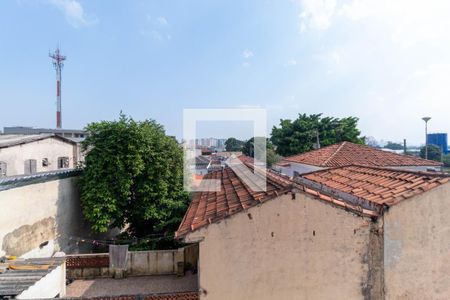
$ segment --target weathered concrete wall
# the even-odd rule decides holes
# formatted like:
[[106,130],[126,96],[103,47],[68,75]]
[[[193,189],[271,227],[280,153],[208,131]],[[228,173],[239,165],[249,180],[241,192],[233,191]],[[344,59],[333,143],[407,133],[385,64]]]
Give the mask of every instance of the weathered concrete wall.
[[441,171],[442,168],[438,166],[439,167],[435,166],[396,166],[394,167],[389,167],[387,168],[393,169],[411,171],[418,171],[422,172],[434,170],[432,171]]
[[[199,281],[203,299],[381,299],[380,270],[372,270],[374,265],[379,264],[380,255],[369,248],[369,241],[374,238],[370,231],[378,228],[371,221],[303,194],[296,194],[294,200],[290,194],[281,196],[256,207],[251,208],[245,213],[239,213],[218,223],[214,223],[187,236],[185,240],[193,242],[199,241]],[[379,238],[378,252],[382,252]]]
[[[134,251],[128,252],[126,276],[159,275],[182,274],[185,263],[185,248],[178,248],[180,249],[166,250],[140,251]],[[88,266],[78,266],[74,267],[70,266],[67,269],[67,278],[72,279],[87,279],[99,277],[113,277],[114,273],[114,270],[106,266],[100,266],[96,267]],[[75,258],[93,258],[108,257],[108,253],[102,253],[98,254],[72,255],[67,256],[68,260]]]
[[79,193],[77,185],[77,177],[67,177],[69,178],[56,179],[17,187],[4,190],[0,190],[0,256],[5,254],[26,257],[47,257],[58,251],[63,251],[69,253],[78,253],[80,245],[76,245],[74,240],[70,240],[70,236],[81,237],[90,236],[88,224],[83,218],[80,205]]
[[326,168],[319,167],[310,165],[295,163],[290,162],[290,166],[285,167],[279,166],[281,167],[277,167],[281,173],[291,177],[293,177],[295,172],[302,174],[319,170],[326,169]]
[[[7,176],[21,175],[24,174],[24,165],[26,160],[31,159],[36,159],[36,172],[46,172],[58,169],[58,157],[69,157],[69,168],[74,168],[77,163],[77,154],[78,150],[76,145],[61,140],[56,138],[48,138],[42,140],[20,145],[0,149],[0,161],[7,163]],[[48,166],[43,166],[42,161],[46,157],[49,163]]]
[[450,184],[445,184],[423,194],[402,202],[392,207],[384,216],[385,229],[384,233],[385,283],[386,299],[450,299]]

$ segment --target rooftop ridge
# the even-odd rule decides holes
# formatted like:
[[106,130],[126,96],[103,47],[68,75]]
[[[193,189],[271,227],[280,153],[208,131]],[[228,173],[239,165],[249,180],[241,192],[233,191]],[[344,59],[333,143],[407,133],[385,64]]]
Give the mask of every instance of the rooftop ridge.
[[440,177],[445,178],[450,177],[450,173],[438,172],[433,172],[421,171],[401,169],[396,169],[395,166],[391,167],[374,166],[359,164],[350,164],[350,165],[331,167],[324,169],[315,170],[297,175],[300,176],[304,176],[316,173],[325,172],[330,170],[343,169],[351,167],[358,167],[379,170],[384,170],[392,172],[406,173],[425,176],[434,177]]
[[422,166],[437,167],[442,166],[442,163],[417,157],[394,153],[385,151],[365,145],[345,141],[318,149],[290,156],[283,159],[282,162],[291,163],[296,163],[321,167],[328,167],[345,166],[354,164],[358,164],[370,166],[389,167],[412,166]]
[[[327,163],[336,156],[336,153],[337,155],[342,148],[343,148],[346,143],[346,141],[342,142],[339,146],[329,158],[324,161],[321,165],[322,166],[326,166]],[[318,148],[317,150],[319,150]]]

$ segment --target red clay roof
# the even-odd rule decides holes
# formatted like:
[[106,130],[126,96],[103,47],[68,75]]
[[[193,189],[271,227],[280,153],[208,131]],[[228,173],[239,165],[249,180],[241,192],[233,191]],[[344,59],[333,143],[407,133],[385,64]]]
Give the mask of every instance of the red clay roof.
[[388,152],[364,145],[355,144],[350,142],[341,142],[343,143],[334,144],[327,147],[288,157],[286,157],[281,163],[291,162],[305,164],[322,167],[336,167],[354,165],[376,166],[380,167],[395,166],[441,166],[441,163],[416,157]]
[[[293,188],[321,200],[365,216],[376,217],[382,213],[384,204],[389,206],[450,181],[450,176],[440,173],[415,172],[375,167],[359,166],[348,166],[317,171],[297,177],[293,182],[287,177],[269,170],[266,171],[267,192],[255,192],[240,179],[230,167],[207,174],[203,179],[221,179],[221,190],[217,192],[195,192],[190,205],[175,236],[181,237],[190,232],[218,221],[285,193],[290,192]],[[239,157],[241,161],[249,161],[243,157]],[[253,167],[249,163],[245,162],[248,167]],[[255,174],[259,174],[258,170]]]
[[320,184],[323,186],[330,188],[361,198],[379,205],[386,205],[391,206],[403,200],[422,193],[450,181],[450,177],[442,173],[432,173],[392,170],[393,169],[359,166],[349,166],[317,171],[310,173],[301,175],[301,177]]
[[[238,177],[230,167],[227,167],[222,170],[215,171],[204,176],[204,179],[219,179],[221,182],[221,190],[217,192],[194,192],[192,201],[177,232],[177,236],[181,236],[189,232],[217,221],[278,196],[283,193],[291,191],[292,183],[287,177],[268,170],[266,173],[266,182],[267,190],[259,192],[254,191]],[[261,175],[261,172],[255,172],[256,175]],[[251,168],[251,165],[246,165]]]

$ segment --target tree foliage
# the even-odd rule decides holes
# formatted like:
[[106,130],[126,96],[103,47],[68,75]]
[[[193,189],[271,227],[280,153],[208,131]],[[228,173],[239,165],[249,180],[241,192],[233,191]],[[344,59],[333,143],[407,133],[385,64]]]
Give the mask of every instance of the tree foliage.
[[364,138],[360,137],[360,130],[357,128],[358,118],[354,117],[339,118],[329,117],[322,117],[322,114],[316,114],[308,115],[299,113],[299,117],[293,121],[288,119],[280,121],[279,127],[273,127],[271,140],[276,147],[276,152],[281,155],[288,156],[297,154],[313,150],[317,139],[318,134],[321,147],[327,146],[338,142],[347,141],[361,144],[364,143]]
[[[251,157],[255,157],[255,153],[255,149],[258,150],[258,147],[266,147],[266,163],[268,167],[270,167],[274,164],[278,162],[281,158],[274,150],[274,146],[270,140],[270,139],[263,137],[254,137],[256,138],[252,138],[245,142],[242,148],[242,152],[246,155]],[[256,152],[260,153],[261,152],[262,154],[262,151],[256,151]],[[261,160],[261,158],[257,157],[255,158]],[[264,142],[265,139],[265,144]]]
[[403,150],[403,148],[404,148],[402,144],[393,142],[392,141],[388,141],[386,145],[383,147],[385,148],[393,150]]
[[[428,159],[431,160],[438,161],[440,162],[441,160],[442,152],[439,146],[438,146],[430,144],[428,146],[427,144],[428,152]],[[421,158],[425,158],[425,146],[423,146],[420,150],[420,156]]]
[[188,201],[188,194],[183,191],[183,157],[182,150],[174,139],[165,135],[164,128],[153,120],[138,122],[121,114],[119,121],[103,121],[89,124],[86,129],[89,135],[83,143],[83,149],[88,150],[85,160],[84,171],[80,181],[82,207],[84,214],[95,232],[105,232],[111,227],[127,228],[128,233],[134,236],[141,237],[150,233],[173,232],[183,217]]
[[450,167],[450,154],[446,154],[448,155],[444,155],[443,158],[443,162],[445,167]]
[[226,151],[242,151],[242,148],[244,144],[244,142],[235,138],[231,137],[232,138],[228,138],[225,142],[225,147]]

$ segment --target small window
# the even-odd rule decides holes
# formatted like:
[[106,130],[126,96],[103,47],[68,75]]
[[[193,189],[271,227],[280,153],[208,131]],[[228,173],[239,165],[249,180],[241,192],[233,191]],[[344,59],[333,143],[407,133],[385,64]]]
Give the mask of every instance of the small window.
[[42,167],[48,167],[49,165],[49,163],[48,158],[43,158],[42,161]]
[[6,177],[7,175],[7,166],[6,162],[4,162],[0,161],[0,178],[2,177]]
[[33,174],[35,174],[37,171],[37,167],[36,169],[37,163],[38,162],[34,159],[29,159],[25,161],[24,166],[24,174],[28,175]]
[[58,168],[60,169],[65,168],[69,168],[69,157],[59,157],[58,160]]

